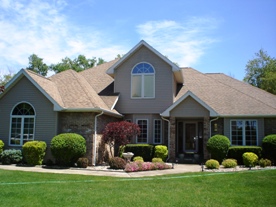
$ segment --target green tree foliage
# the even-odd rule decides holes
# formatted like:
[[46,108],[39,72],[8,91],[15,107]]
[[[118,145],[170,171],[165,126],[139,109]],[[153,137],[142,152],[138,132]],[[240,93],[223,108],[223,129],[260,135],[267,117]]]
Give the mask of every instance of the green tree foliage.
[[75,71],[79,72],[92,67],[94,66],[96,62],[96,58],[87,59],[84,55],[80,55],[72,61],[70,58],[66,57],[59,63],[50,65],[49,69],[55,72],[55,73],[59,73],[66,70],[71,69],[75,70]]
[[46,76],[48,71],[48,67],[44,62],[43,64],[43,59],[39,57],[35,54],[32,54],[29,58],[29,66],[26,68],[29,70],[31,70],[43,76]]
[[98,58],[97,65],[101,65],[102,64],[107,62],[103,59],[102,58]]
[[261,50],[257,53],[255,54],[256,58],[249,60],[246,66],[246,76],[244,77],[244,81],[247,82],[252,85],[267,91],[273,94],[276,94],[276,60],[274,57],[270,57],[267,53],[268,52]]
[[0,76],[0,86],[4,86],[5,85],[11,80],[14,75],[14,74],[9,73],[11,74],[6,74],[2,76]]

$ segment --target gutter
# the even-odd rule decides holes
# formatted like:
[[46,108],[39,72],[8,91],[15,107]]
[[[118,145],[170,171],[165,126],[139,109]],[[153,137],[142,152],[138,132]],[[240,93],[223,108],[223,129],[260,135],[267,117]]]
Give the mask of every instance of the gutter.
[[94,158],[92,162],[92,165],[95,166],[96,166],[96,159],[97,153],[96,155],[97,151],[97,138],[96,140],[97,136],[97,118],[105,113],[104,112],[103,110],[101,113],[96,115],[95,117],[94,124],[94,144],[93,153],[94,157],[92,158]]
[[161,117],[163,120],[168,122],[168,157],[166,161],[167,162],[170,158],[170,121],[169,120],[164,118],[164,117],[161,116]]
[[211,132],[212,128],[211,126],[213,125],[211,125],[213,121],[215,121],[219,119],[219,117],[217,117],[209,121],[209,131],[210,129],[209,135],[209,139],[211,136],[211,134],[212,130]]

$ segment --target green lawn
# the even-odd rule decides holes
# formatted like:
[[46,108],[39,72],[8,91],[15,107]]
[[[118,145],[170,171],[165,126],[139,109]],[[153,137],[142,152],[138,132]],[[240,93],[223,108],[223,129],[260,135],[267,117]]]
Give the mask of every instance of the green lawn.
[[10,207],[11,206],[48,206],[73,206],[77,207],[84,206],[102,206],[106,207],[111,206],[134,207],[152,206],[174,206],[178,207],[185,206],[264,206],[276,206],[276,170],[269,170],[247,171],[231,173],[188,173],[177,175],[172,175],[143,178],[122,178],[59,174],[39,173],[0,170],[0,206]]

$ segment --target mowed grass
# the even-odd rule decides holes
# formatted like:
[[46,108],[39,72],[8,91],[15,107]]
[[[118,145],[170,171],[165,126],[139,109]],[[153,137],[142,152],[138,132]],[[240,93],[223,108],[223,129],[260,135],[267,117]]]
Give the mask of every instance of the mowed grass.
[[129,206],[133,207],[154,206],[175,206],[177,207],[186,206],[276,206],[276,170],[269,170],[247,171],[231,173],[188,173],[177,175],[171,175],[155,177],[141,178],[126,178],[104,177],[81,175],[55,174],[14,171],[0,170],[0,205],[5,207],[14,206],[18,207],[21,206],[60,206],[102,206],[106,207],[111,206]]

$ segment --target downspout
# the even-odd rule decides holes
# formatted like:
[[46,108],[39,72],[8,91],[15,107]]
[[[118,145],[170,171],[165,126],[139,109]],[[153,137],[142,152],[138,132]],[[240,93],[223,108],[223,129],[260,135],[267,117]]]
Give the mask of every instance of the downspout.
[[161,116],[161,117],[163,120],[168,122],[168,157],[166,161],[167,162],[170,158],[170,121],[169,120],[164,118],[164,117]]
[[96,166],[96,157],[97,153],[96,155],[97,151],[97,138],[96,140],[97,136],[97,118],[103,114],[104,112],[102,111],[101,113],[96,115],[95,117],[94,126],[94,145],[93,156],[94,154],[92,165],[95,166]]
[[209,131],[210,129],[209,135],[209,139],[211,137],[212,133],[211,129],[212,131],[212,127],[211,126],[213,125],[211,125],[213,121],[215,121],[219,119],[219,117],[217,117],[215,118],[211,120],[210,119],[209,126]]

